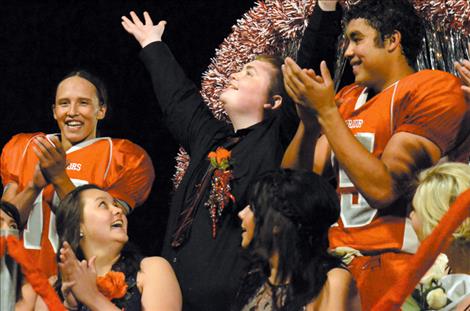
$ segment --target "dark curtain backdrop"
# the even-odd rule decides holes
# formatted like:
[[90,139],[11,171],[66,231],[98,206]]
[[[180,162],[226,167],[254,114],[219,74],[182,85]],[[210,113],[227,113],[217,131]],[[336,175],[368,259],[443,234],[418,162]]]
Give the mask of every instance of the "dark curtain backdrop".
[[156,105],[149,77],[137,56],[140,48],[135,40],[122,29],[119,18],[134,9],[141,17],[143,11],[148,10],[155,22],[163,18],[168,22],[163,39],[170,47],[189,77],[199,86],[202,73],[208,65],[215,49],[230,32],[232,25],[254,4],[254,0],[152,0],[131,1],[127,0],[97,0],[93,1],[43,0],[30,1],[22,0],[2,0],[0,7],[0,110],[1,119],[0,148],[16,133],[42,131],[47,133],[58,132],[51,110],[56,85],[63,75],[75,68],[86,68],[103,78],[108,88],[111,110],[99,126],[101,136],[109,136],[117,138],[126,138],[142,146],[151,156],[156,172],[156,178],[152,192],[146,203],[131,214],[129,231],[132,240],[138,244],[147,255],[159,254],[166,223],[171,189],[171,177],[174,171],[174,159],[178,146],[162,123],[161,114]]

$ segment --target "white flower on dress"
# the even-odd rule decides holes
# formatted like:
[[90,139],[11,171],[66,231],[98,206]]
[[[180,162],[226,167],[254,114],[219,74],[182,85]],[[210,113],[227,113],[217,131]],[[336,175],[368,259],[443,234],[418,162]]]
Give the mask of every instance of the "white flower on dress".
[[438,310],[444,307],[447,303],[447,296],[443,289],[441,288],[436,288],[427,293],[426,300],[429,307],[430,308],[434,310]]

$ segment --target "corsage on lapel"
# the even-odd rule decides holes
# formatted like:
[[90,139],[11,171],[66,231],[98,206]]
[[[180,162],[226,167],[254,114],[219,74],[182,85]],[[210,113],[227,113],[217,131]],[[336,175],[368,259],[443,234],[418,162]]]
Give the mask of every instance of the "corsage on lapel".
[[211,165],[214,170],[212,177],[209,198],[205,205],[209,210],[212,226],[212,238],[216,237],[217,224],[225,207],[229,202],[230,200],[235,203],[235,197],[232,195],[231,190],[230,182],[233,177],[231,158],[231,152],[222,147],[218,147],[215,152],[213,151],[208,154]]

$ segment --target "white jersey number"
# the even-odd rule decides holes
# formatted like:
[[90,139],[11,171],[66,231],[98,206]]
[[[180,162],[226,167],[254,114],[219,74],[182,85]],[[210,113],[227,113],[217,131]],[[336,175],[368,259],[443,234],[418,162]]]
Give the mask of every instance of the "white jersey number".
[[[24,232],[23,238],[24,242],[24,247],[27,249],[32,249],[41,250],[41,239],[43,227],[43,217],[44,217],[42,208],[43,200],[43,192],[42,190],[36,199],[33,204],[33,207],[28,218],[27,226]],[[57,253],[59,241],[56,228],[55,214],[51,211],[50,216],[49,228],[48,237],[51,244],[55,252]],[[88,184],[88,181],[77,179],[71,179],[72,183],[77,186]],[[60,201],[58,197],[57,193],[54,192],[53,201],[53,206],[56,207],[59,205]]]
[[[354,197],[353,193],[342,193],[340,198],[341,210],[340,216],[343,223],[344,227],[361,227],[370,223],[376,215],[377,211],[376,209],[371,208],[366,200],[361,194],[356,192],[357,194],[357,203],[353,202]],[[369,152],[373,153],[374,147],[375,135],[372,133],[357,133],[355,137]],[[339,173],[339,188],[353,188],[354,186],[344,170],[340,166]]]

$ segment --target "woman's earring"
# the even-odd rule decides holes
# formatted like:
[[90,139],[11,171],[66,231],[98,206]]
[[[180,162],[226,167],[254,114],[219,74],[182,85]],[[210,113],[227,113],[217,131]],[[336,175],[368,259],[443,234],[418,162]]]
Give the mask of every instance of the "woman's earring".
[[79,236],[80,234],[80,238],[83,238],[84,236],[83,232],[81,230]]

